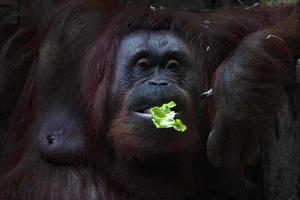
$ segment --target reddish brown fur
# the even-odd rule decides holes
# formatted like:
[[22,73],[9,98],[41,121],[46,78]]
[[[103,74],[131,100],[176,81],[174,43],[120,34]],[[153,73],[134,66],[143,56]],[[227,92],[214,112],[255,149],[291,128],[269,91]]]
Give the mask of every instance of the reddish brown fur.
[[[292,16],[278,25],[254,33],[246,37],[235,51],[233,55],[221,64],[216,73],[214,81],[214,97],[213,99],[215,108],[214,125],[214,134],[211,135],[210,157],[218,165],[224,165],[230,168],[240,167],[240,165],[251,165],[262,151],[267,151],[268,147],[268,140],[271,136],[269,130],[275,122],[276,113],[278,113],[282,103],[280,99],[282,95],[287,95],[293,105],[293,98],[295,86],[295,65],[296,59],[299,55],[299,44],[298,40],[300,28],[298,20],[295,20],[296,16]],[[222,134],[221,138],[216,135]]]
[[[144,176],[138,177],[132,177],[124,171],[117,171],[116,177],[120,176],[122,183],[118,183],[119,179],[111,180],[109,172],[112,149],[107,139],[107,134],[111,134],[116,149],[125,150],[121,145],[125,140],[135,148],[140,147],[141,143],[128,136],[130,132],[125,113],[121,112],[118,120],[112,123],[112,129],[107,118],[107,105],[117,49],[123,37],[131,32],[143,29],[151,31],[160,30],[171,30],[187,43],[199,59],[197,62],[202,81],[203,90],[209,89],[212,76],[219,65],[225,58],[232,55],[234,60],[241,51],[233,51],[245,36],[276,22],[270,12],[264,10],[247,12],[238,10],[233,13],[221,11],[211,14],[206,13],[196,14],[172,11],[158,11],[154,12],[149,9],[123,9],[108,1],[97,4],[91,3],[87,10],[91,9],[106,13],[107,21],[102,25],[97,24],[99,31],[96,37],[82,53],[82,61],[79,66],[81,85],[79,96],[89,140],[89,153],[90,163],[86,166],[60,166],[52,165],[41,159],[36,151],[34,130],[36,103],[35,93],[36,83],[36,63],[38,56],[36,52],[43,41],[44,30],[51,32],[51,28],[46,28],[42,25],[32,27],[22,35],[17,34],[3,51],[0,68],[3,75],[0,79],[1,99],[13,98],[17,105],[10,105],[10,125],[7,132],[1,137],[0,180],[0,199],[6,200],[17,199],[31,200],[46,199],[52,200],[69,199],[92,199],[96,196],[100,199],[137,199],[164,198],[174,195],[174,191],[183,193],[176,198],[184,197],[195,192],[191,198],[209,198],[204,193],[212,187],[210,177],[214,175],[208,169],[206,158],[200,158],[195,164],[185,157],[195,157],[194,153],[206,148],[195,146],[188,136],[183,143],[193,146],[181,155],[178,159],[186,163],[180,163],[184,173],[180,174],[178,179],[174,176],[166,181],[159,176],[144,183]],[[289,91],[291,83],[290,69],[285,66],[292,66],[292,55],[288,49],[295,49],[299,47],[289,47],[277,41],[272,40],[264,46],[260,46],[260,37],[255,34],[242,42],[239,46],[243,51],[249,40],[256,47],[255,51],[237,58],[242,59],[241,63],[253,68],[245,68],[247,75],[251,81],[245,85],[240,85],[237,91],[226,88],[229,83],[224,74],[228,73],[227,63],[221,65],[217,72],[214,84],[216,95],[213,100],[216,105],[215,128],[218,128],[218,114],[224,106],[220,102],[224,100],[232,103],[232,107],[221,116],[230,133],[238,133],[242,130],[251,129],[257,126],[265,127],[261,124],[262,120],[271,120],[272,116],[262,114],[261,110],[271,110],[270,115],[276,111],[278,93],[275,87],[269,83],[275,80]],[[63,20],[82,14],[81,8],[87,6],[82,1],[68,1],[53,16],[47,24],[51,27],[56,21]],[[238,150],[243,147],[239,144],[249,142],[248,149],[241,149],[244,158],[252,157],[248,151],[256,148],[256,143],[249,140],[250,134],[243,131],[243,135],[229,135],[228,140],[232,140]],[[15,85],[17,95],[9,96],[11,78],[16,76],[19,67],[26,67],[24,73]],[[288,44],[296,44],[297,38],[280,32],[280,26],[274,28],[275,34],[279,34]],[[28,37],[32,40],[24,45],[15,47],[13,43]],[[196,168],[192,164],[200,165],[199,172],[196,177],[185,169]],[[262,118],[255,124],[248,121],[253,116],[261,113]],[[286,18],[291,8],[281,9],[280,18]],[[257,96],[265,92],[269,94],[248,102],[249,96]],[[277,54],[287,54],[288,60],[276,59]],[[206,139],[208,132],[202,131],[202,138]],[[135,149],[133,154],[127,154],[131,158],[137,155]],[[203,22],[210,19],[209,28]],[[265,66],[264,70],[254,68],[257,66]],[[247,87],[256,89],[245,93]],[[228,157],[232,156],[229,149],[227,153]],[[259,135],[255,135],[254,140],[258,140]],[[257,19],[257,23],[253,23],[253,18]],[[122,164],[113,167],[122,168]],[[276,49],[269,54],[269,49]],[[130,151],[126,145],[126,153]],[[266,66],[265,62],[274,67]],[[299,33],[295,30],[295,37]],[[242,114],[239,109],[244,109]],[[140,184],[144,186],[141,190]]]

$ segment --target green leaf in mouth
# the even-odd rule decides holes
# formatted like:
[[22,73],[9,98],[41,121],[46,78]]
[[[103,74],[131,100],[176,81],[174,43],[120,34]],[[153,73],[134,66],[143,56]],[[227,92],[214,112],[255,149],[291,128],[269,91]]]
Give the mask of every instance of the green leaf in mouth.
[[152,120],[156,128],[173,128],[178,131],[181,132],[183,132],[187,130],[187,128],[180,119],[174,119],[175,115],[176,115],[175,111],[172,111],[171,108],[174,108],[176,105],[177,104],[173,101],[170,102],[165,104],[164,104],[160,107],[158,107],[156,106],[150,109],[150,112],[152,116]]

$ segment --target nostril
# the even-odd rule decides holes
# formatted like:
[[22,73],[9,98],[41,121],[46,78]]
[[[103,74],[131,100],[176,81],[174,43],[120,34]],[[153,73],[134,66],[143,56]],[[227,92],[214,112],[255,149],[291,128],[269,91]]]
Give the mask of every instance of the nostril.
[[151,85],[159,85],[163,86],[164,85],[168,85],[169,84],[168,81],[162,80],[150,80],[149,83]]
[[55,131],[48,135],[46,137],[47,140],[49,145],[52,145],[56,143],[59,138],[64,132],[63,130],[58,130],[60,131]]
[[55,139],[53,135],[48,135],[47,138],[48,144],[52,145],[53,144]]

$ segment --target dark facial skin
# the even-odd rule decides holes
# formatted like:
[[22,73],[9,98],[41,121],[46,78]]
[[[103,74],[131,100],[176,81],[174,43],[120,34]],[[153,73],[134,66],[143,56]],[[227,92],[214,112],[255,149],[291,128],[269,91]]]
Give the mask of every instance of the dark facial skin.
[[38,120],[36,125],[37,129],[37,142],[39,151],[44,159],[53,163],[60,164],[68,164],[83,163],[85,144],[85,135],[80,114],[77,89],[80,87],[77,78],[78,71],[75,64],[62,62],[60,63],[55,63],[56,59],[61,56],[55,53],[60,51],[57,41],[50,36],[41,50],[41,56],[38,64],[37,93],[38,110],[37,111]]
[[[180,38],[169,32],[160,31],[158,32],[139,32],[133,33],[125,37],[121,42],[116,61],[116,71],[113,83],[111,107],[113,111],[112,113],[116,113],[123,108],[119,106],[126,106],[126,110],[133,125],[133,132],[141,138],[147,140],[147,143],[156,142],[164,142],[169,143],[179,135],[174,129],[156,129],[153,124],[149,113],[149,109],[154,106],[160,106],[173,100],[177,105],[174,110],[178,113],[175,118],[179,118],[188,124],[192,115],[189,105],[193,104],[193,99],[197,98],[197,91],[195,83],[199,83],[196,70],[194,66],[194,59],[189,49],[186,45]],[[123,105],[126,98],[127,105]],[[123,98],[123,102],[119,101]],[[152,137],[155,133],[156,137]]]
[[[82,52],[90,43],[95,38],[97,25],[102,19],[100,13],[91,13],[80,15],[76,18],[53,27],[51,27],[51,32],[47,35],[43,44],[40,50],[37,66],[37,120],[36,125],[37,143],[38,149],[44,159],[56,164],[68,164],[73,165],[84,163],[86,158],[85,152],[86,148],[86,131],[83,125],[83,119],[80,107],[79,90],[80,86],[79,75],[79,64],[82,59]],[[67,26],[63,29],[59,26]],[[87,40],[85,36],[89,36]]]

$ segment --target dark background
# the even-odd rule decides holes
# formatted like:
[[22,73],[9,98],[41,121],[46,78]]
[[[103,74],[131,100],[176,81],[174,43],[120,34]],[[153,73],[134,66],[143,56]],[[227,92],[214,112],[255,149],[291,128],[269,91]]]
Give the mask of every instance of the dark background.
[[[218,7],[232,5],[239,5],[241,4],[250,6],[259,0],[200,0],[129,0],[128,3],[136,5],[141,4],[145,4],[149,6],[151,5],[157,8],[163,7],[172,8],[178,8],[192,11],[209,10],[214,9]],[[15,29],[18,23],[19,17],[18,7],[13,4],[11,0],[0,0],[0,48]]]
[[[262,5],[281,5],[297,1],[295,0],[123,0],[135,5],[141,4],[145,4],[149,6],[153,6],[157,8],[163,7],[172,8],[178,8],[186,10],[194,11],[196,12],[202,10],[210,10],[215,9],[219,7],[226,6],[237,6],[241,5],[245,7],[253,6],[256,2]],[[12,32],[14,32],[19,19],[19,10],[17,6],[12,3],[13,1],[17,2],[21,2],[23,0],[0,0],[0,48],[5,40],[10,36]]]

